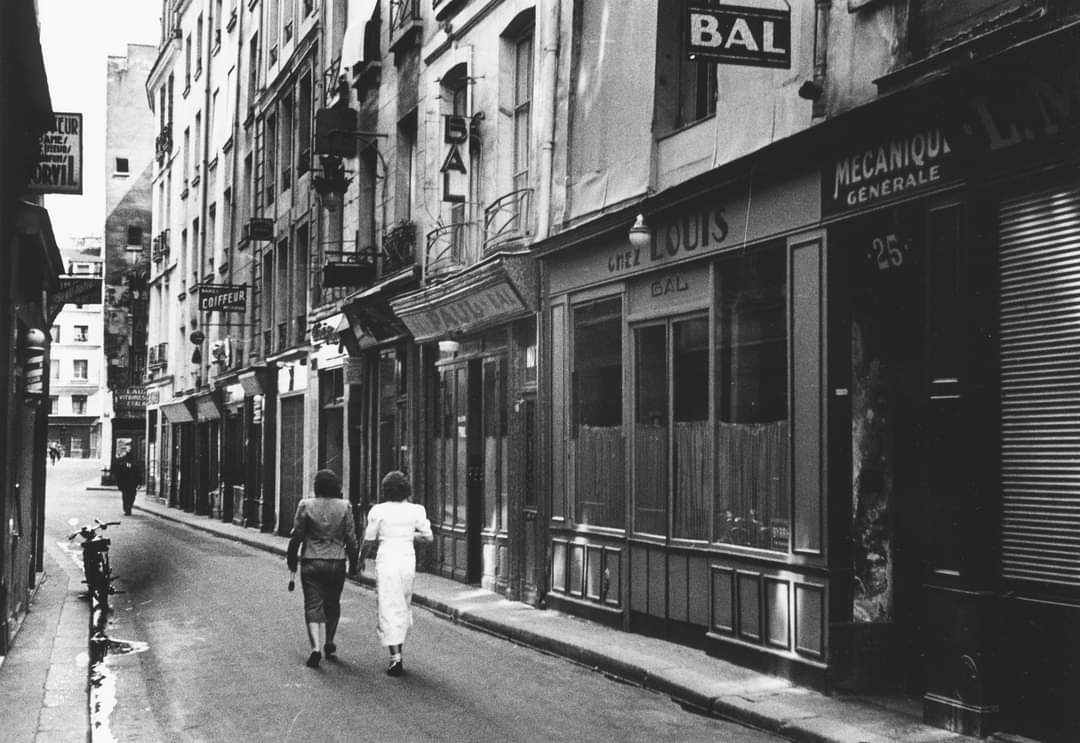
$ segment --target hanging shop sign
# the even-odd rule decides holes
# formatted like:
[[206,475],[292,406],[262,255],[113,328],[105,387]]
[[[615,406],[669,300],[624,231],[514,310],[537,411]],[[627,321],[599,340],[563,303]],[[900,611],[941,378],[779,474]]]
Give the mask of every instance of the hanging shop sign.
[[791,69],[791,9],[770,9],[731,5],[721,5],[717,7],[688,7],[687,12],[687,46],[690,59],[709,61],[725,64]]
[[147,402],[147,391],[141,387],[130,386],[113,390],[113,405],[114,413],[119,417],[138,417],[145,413]]
[[933,127],[906,134],[848,153],[827,165],[823,174],[822,205],[823,214],[832,215],[859,208],[869,207],[944,185],[957,176],[951,144],[940,128]]
[[242,313],[246,311],[246,285],[225,285],[203,284],[198,287],[199,295],[199,306],[201,311],[238,312]]
[[81,113],[54,113],[54,122],[51,129],[42,134],[40,141],[40,159],[33,169],[27,188],[28,193],[43,194],[83,194],[83,140],[83,117]]
[[468,142],[470,132],[469,119],[462,115],[444,115],[444,143],[447,147],[446,152],[440,171],[443,175],[442,200],[446,202],[461,203],[465,202],[468,183],[468,174],[462,149]]

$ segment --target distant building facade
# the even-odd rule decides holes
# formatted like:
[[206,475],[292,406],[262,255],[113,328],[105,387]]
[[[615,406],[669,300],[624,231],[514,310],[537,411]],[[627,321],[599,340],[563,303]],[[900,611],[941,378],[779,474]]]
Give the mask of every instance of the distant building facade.
[[155,116],[146,104],[145,83],[157,54],[157,47],[145,45],[128,45],[125,56],[111,57],[107,60],[105,150],[104,326],[105,378],[111,404],[111,434],[102,442],[101,457],[108,462],[114,457],[118,441],[133,451],[139,461],[143,461],[145,452],[146,420],[144,377],[146,371],[149,274],[153,236],[151,205],[154,162]]
[[[65,457],[98,459],[107,454],[111,417],[104,352],[104,315],[102,302],[96,301],[89,304],[67,304],[61,309],[50,329],[51,352],[49,361],[48,442],[59,444]],[[99,284],[95,299],[101,299],[100,289],[104,276],[103,240],[99,237],[75,238],[63,251],[66,278]]]

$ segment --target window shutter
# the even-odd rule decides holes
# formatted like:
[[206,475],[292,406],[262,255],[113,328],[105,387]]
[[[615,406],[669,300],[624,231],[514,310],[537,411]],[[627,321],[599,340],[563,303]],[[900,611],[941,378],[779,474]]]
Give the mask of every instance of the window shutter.
[[1057,189],[1006,201],[1000,207],[1000,321],[1002,516],[1002,572],[1005,579],[1051,586],[1080,588],[1080,189]]

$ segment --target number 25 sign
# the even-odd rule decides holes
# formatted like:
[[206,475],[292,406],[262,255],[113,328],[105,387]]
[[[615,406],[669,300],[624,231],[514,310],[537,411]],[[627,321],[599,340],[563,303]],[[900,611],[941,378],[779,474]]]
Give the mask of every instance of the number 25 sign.
[[868,260],[881,272],[899,270],[907,261],[910,250],[909,242],[898,237],[894,232],[879,236],[873,236],[867,255]]

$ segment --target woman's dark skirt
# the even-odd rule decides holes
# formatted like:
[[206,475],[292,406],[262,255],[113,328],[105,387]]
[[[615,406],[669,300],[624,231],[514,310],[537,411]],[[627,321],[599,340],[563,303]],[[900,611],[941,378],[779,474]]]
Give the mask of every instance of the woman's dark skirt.
[[318,622],[337,621],[340,616],[340,599],[346,575],[346,560],[312,559],[303,559],[301,563],[301,581],[304,598],[305,622]]

